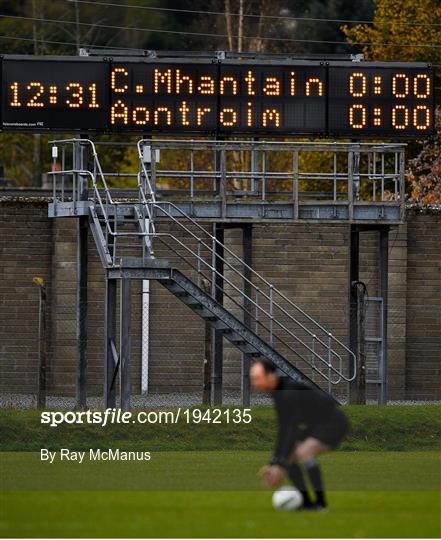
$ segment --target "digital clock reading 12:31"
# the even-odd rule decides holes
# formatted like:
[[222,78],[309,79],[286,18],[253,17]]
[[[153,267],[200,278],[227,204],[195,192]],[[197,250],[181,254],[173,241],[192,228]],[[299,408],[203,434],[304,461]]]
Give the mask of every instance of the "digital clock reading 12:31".
[[1,121],[3,131],[63,131],[128,132],[178,134],[188,133],[206,135],[251,134],[286,135],[302,134],[349,137],[411,137],[424,138],[433,132],[434,101],[433,72],[426,64],[408,64],[301,61],[265,61],[197,60],[193,61],[139,58],[113,60],[97,57],[49,57],[7,56],[2,59],[2,98]]

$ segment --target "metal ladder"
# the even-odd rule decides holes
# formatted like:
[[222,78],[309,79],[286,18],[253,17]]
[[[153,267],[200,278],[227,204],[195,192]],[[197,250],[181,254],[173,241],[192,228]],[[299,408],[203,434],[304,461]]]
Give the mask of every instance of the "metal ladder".
[[[244,262],[240,257],[171,201],[157,201],[145,158],[151,141],[141,139],[137,144],[139,167],[137,175],[138,201],[115,201],[99,160],[95,144],[87,139],[52,140],[54,165],[52,174],[54,206],[64,202],[65,185],[70,177],[72,185],[71,201],[74,205],[85,198],[81,186],[88,185],[88,199],[89,223],[103,266],[116,277],[132,276],[157,280],[191,309],[218,330],[243,353],[251,358],[264,357],[269,359],[280,369],[292,378],[325,387],[328,392],[341,383],[348,383],[356,377],[356,356],[349,348],[290,299],[280,290]],[[176,259],[177,265],[156,257],[155,250],[160,246]],[[216,292],[221,292],[231,307],[228,309],[215,300]],[[66,167],[66,147],[72,147],[72,168]],[[220,260],[223,264],[227,274],[222,274],[216,269]],[[62,146],[61,171],[58,163],[58,149]],[[238,284],[246,284],[247,294]],[[61,191],[56,183],[61,177]],[[91,160],[90,170],[85,164]]]

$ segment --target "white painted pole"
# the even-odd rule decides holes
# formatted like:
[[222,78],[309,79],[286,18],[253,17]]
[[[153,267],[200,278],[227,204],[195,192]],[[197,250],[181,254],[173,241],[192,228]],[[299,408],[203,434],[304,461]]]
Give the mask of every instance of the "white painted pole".
[[149,320],[150,286],[150,280],[142,280],[142,351],[141,380],[141,393],[145,394],[148,393],[148,379],[149,357]]
[[[149,370],[149,320],[150,298],[150,280],[142,280],[142,338],[141,361],[141,394],[148,394]],[[149,231],[149,220],[145,218],[145,231]]]

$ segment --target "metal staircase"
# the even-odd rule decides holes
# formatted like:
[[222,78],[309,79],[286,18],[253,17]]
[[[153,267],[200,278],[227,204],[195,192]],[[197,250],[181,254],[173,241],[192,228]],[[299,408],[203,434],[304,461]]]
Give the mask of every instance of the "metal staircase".
[[[217,240],[213,234],[171,201],[158,201],[151,183],[147,155],[150,151],[149,140],[140,140],[137,145],[139,168],[136,176],[138,199],[130,201],[115,200],[100,163],[95,144],[86,138],[51,141],[53,161],[53,199],[51,215],[89,215],[89,223],[103,267],[112,278],[155,279],[215,329],[221,331],[224,337],[250,359],[262,357],[269,359],[282,371],[293,379],[309,383],[332,392],[332,387],[352,381],[356,375],[356,359],[354,354],[336,337],[246,263],[231,249]],[[215,299],[220,291],[225,301],[223,305]],[[227,271],[221,274],[218,269],[219,260]],[[65,166],[71,158],[72,167]],[[157,257],[159,251],[167,256]],[[61,165],[58,159],[61,147]]]

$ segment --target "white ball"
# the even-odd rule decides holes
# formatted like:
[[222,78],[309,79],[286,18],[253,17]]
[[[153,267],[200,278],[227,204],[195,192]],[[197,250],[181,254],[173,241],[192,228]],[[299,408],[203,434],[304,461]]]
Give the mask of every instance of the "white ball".
[[272,500],[273,507],[277,510],[287,511],[294,510],[298,509],[303,503],[303,497],[299,490],[294,487],[283,486],[277,490],[273,493]]

